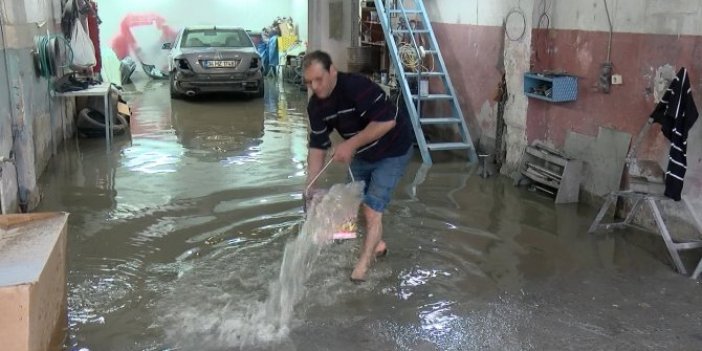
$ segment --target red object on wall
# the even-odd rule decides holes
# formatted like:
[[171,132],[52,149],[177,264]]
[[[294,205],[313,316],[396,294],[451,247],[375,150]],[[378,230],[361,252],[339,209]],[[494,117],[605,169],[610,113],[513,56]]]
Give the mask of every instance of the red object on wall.
[[111,46],[117,56],[120,60],[128,56],[133,53],[138,56],[140,48],[131,31],[132,27],[153,25],[162,33],[161,38],[162,42],[170,42],[175,39],[177,32],[167,25],[165,19],[160,15],[156,13],[129,13],[124,17],[120,23],[120,29],[111,42]]
[[91,1],[91,5],[93,8],[93,12],[87,16],[88,30],[91,41],[95,50],[96,64],[93,69],[93,72],[100,72],[101,68],[101,55],[99,35],[98,16],[98,12],[97,4]]

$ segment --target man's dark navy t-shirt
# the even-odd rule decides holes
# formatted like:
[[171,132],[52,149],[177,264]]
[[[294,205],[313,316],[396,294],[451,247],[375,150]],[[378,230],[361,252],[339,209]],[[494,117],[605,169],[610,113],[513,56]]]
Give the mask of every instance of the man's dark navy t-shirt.
[[308,111],[311,130],[309,140],[309,148],[327,149],[332,145],[329,136],[334,128],[345,139],[349,139],[361,131],[371,122],[396,121],[396,126],[378,140],[357,149],[355,157],[371,162],[386,158],[404,155],[412,145],[412,127],[404,111],[399,110],[379,86],[364,76],[348,73],[338,72],[336,85],[329,97],[320,99],[313,95],[308,104]]

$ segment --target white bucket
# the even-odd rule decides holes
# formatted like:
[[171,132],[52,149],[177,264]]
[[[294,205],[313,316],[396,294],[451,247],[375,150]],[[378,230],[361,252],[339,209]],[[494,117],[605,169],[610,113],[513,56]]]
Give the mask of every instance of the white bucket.
[[428,79],[421,79],[419,82],[419,95],[423,97],[425,97],[429,95],[429,83]]

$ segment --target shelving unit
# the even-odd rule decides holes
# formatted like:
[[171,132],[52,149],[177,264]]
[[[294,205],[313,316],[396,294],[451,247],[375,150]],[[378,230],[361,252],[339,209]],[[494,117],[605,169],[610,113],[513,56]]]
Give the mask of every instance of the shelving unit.
[[[378,13],[372,2],[359,1],[358,13],[359,17],[358,21],[359,31],[358,37],[356,42],[357,46],[365,49],[354,48],[350,49],[350,62],[349,71],[373,71],[388,70],[389,60],[387,56],[387,45],[385,41],[382,25],[378,19]],[[356,63],[352,59],[359,59]]]
[[385,45],[384,35],[381,23],[378,20],[378,12],[374,6],[366,6],[365,2],[360,2],[360,7],[361,42],[381,43]]
[[555,198],[555,203],[571,203],[578,202],[582,168],[582,162],[568,157],[561,153],[545,146],[538,142],[533,145],[527,147],[522,169],[522,175],[531,181],[534,188]]
[[578,91],[577,77],[563,74],[552,74],[529,72],[524,74],[524,92],[526,96],[550,102],[566,102],[576,100]]

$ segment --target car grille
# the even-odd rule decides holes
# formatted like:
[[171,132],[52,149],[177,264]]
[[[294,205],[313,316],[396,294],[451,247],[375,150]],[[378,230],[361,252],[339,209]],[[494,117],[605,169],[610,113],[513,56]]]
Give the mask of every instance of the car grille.
[[206,81],[217,82],[222,81],[241,80],[246,78],[246,73],[230,73],[228,74],[199,74],[195,76],[195,80],[202,81]]

